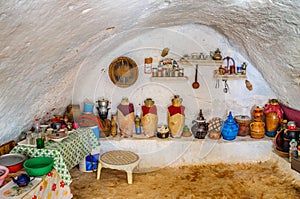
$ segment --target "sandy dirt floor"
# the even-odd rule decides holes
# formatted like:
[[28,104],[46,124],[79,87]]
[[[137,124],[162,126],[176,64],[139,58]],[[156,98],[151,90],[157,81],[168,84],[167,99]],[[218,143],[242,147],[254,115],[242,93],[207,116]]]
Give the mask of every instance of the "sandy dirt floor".
[[267,162],[253,164],[227,164],[187,166],[172,168],[165,168],[151,172],[145,173],[135,173],[133,176],[133,185],[127,184],[126,172],[108,169],[102,169],[101,176],[101,180],[96,181],[96,172],[89,173],[79,171],[78,168],[72,168],[71,173],[73,180],[71,188],[75,199],[96,199],[100,198],[111,199],[128,198],[132,199],[139,198],[144,199],[153,198],[157,199],[164,198],[191,198],[240,198],[244,199],[255,198],[262,198],[271,199],[275,198],[282,199],[293,199],[300,198],[300,186],[293,184],[290,176],[283,175],[277,165],[278,164]]

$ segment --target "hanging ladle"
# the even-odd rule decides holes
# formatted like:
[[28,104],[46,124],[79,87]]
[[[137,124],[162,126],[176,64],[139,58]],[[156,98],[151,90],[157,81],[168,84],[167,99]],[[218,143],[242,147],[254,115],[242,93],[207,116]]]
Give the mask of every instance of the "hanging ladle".
[[193,82],[192,86],[194,89],[198,89],[200,86],[200,85],[197,80],[198,72],[198,65],[196,65],[195,79],[195,82]]

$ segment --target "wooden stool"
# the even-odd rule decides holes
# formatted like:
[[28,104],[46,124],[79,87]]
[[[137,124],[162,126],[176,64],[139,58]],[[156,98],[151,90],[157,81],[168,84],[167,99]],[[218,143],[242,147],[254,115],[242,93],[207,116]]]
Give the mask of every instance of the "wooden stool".
[[97,176],[97,180],[101,179],[100,178],[102,168],[108,168],[112,169],[123,170],[127,172],[127,178],[128,184],[132,184],[132,173],[133,169],[137,166],[140,160],[139,156],[131,151],[127,151],[118,150],[114,151],[111,151],[103,153],[100,157],[98,163]]

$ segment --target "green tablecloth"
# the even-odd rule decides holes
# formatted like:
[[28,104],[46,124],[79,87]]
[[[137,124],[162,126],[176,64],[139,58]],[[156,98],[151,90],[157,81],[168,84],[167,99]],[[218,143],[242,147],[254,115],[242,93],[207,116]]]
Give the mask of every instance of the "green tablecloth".
[[41,149],[38,149],[34,147],[18,145],[19,146],[14,147],[10,153],[17,153],[22,154],[26,156],[33,157],[52,157],[54,160],[54,167],[60,176],[62,180],[64,180],[66,184],[70,185],[72,181],[71,174],[70,176],[69,170],[78,164],[82,160],[94,149],[99,146],[99,142],[92,130],[89,128],[80,128],[75,131],[71,132],[69,136],[60,142],[49,141],[45,143],[45,148]]

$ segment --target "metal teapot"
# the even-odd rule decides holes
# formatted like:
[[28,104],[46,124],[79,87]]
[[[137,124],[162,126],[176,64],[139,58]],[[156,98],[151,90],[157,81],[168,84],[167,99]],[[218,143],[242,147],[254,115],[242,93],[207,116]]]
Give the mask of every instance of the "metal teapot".
[[214,52],[211,51],[210,53],[210,57],[211,56],[213,60],[222,60],[222,56],[220,51],[218,47],[217,50]]
[[20,174],[19,177],[18,175],[16,180],[14,177],[11,177],[14,183],[15,183],[20,187],[27,186],[29,183],[31,181],[35,178],[34,177],[31,179],[30,178],[27,174],[23,173],[24,174]]
[[200,109],[199,114],[196,120],[193,120],[192,123],[194,124],[191,129],[192,132],[195,138],[200,139],[204,139],[208,131],[208,127],[209,123],[207,123],[203,115],[202,110],[203,109]]
[[99,107],[108,107],[109,103],[109,101],[105,99],[103,99],[95,101],[97,102]]

